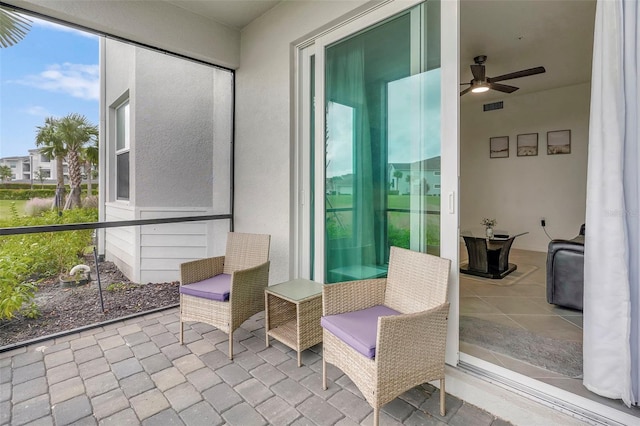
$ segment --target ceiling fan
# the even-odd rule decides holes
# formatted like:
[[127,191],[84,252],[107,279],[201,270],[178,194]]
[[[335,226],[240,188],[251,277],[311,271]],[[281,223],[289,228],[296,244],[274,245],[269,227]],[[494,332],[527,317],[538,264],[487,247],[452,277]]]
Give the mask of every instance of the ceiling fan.
[[469,87],[462,91],[459,96],[461,96],[469,92],[480,93],[488,91],[490,89],[506,93],[511,93],[519,89],[518,87],[498,83],[496,82],[529,76],[546,72],[545,68],[541,66],[524,70],[514,72],[495,77],[487,77],[485,73],[485,67],[486,55],[481,55],[474,58],[475,64],[470,66],[474,78],[468,83],[463,83],[460,85],[469,85]]

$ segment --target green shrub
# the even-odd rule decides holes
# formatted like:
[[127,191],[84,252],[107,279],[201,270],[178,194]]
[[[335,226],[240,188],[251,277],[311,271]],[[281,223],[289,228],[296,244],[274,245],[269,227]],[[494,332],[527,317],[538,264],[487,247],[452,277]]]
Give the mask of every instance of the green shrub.
[[409,249],[410,247],[410,230],[396,227],[389,223],[388,230],[388,246],[394,246]]
[[[31,303],[35,292],[35,286],[31,281],[45,277],[55,276],[69,270],[72,266],[76,265],[85,248],[92,243],[92,230],[52,232],[4,236],[0,241],[0,318],[10,318],[25,304]],[[42,216],[34,217],[19,217],[13,205],[12,213],[13,217],[0,223],[0,227],[34,226],[97,221],[97,209],[76,209],[64,211],[60,217],[55,211],[46,211]],[[33,306],[26,310],[30,314],[35,312]]]
[[28,200],[34,198],[49,198],[55,196],[55,188],[51,189],[36,189],[32,190],[28,189],[0,189],[0,199],[7,200]]
[[127,288],[127,284],[120,282],[116,282],[118,283],[112,283],[107,286],[106,290],[109,292],[115,292],[119,291],[124,290]]

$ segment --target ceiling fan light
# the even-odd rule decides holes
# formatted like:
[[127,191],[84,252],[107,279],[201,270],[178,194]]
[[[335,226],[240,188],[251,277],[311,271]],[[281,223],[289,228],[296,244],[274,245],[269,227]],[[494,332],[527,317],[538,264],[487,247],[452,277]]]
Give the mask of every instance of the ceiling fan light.
[[471,92],[476,93],[481,93],[485,92],[489,90],[489,87],[487,86],[477,86],[472,89]]

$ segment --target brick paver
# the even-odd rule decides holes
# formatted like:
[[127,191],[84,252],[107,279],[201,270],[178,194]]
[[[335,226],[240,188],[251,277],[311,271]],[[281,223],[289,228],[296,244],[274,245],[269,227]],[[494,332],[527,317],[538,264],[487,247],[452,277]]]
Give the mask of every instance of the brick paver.
[[[234,335],[234,361],[227,359],[228,335],[206,324],[185,324],[185,346],[178,343],[179,321],[176,308],[164,312],[105,325],[96,329],[0,353],[0,424],[15,425],[203,425],[330,425],[349,426],[371,423],[373,411],[350,379],[335,367],[328,365],[329,389],[323,390],[321,384],[321,344],[303,352],[303,367],[297,367],[296,352],[275,341],[265,348],[262,312],[248,320]],[[506,426],[510,424],[450,395],[446,396],[447,416],[439,416],[439,390],[427,383],[409,391],[385,406],[381,413],[381,424],[437,424],[487,426]]]

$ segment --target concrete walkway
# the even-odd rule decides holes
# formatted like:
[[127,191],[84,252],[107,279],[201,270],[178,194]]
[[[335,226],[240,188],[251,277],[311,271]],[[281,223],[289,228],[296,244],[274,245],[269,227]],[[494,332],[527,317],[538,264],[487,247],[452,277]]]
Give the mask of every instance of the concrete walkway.
[[[227,358],[227,335],[206,324],[193,323],[185,327],[185,346],[180,345],[177,338],[179,325],[178,309],[164,311],[115,323],[0,354],[0,424],[5,425],[188,425],[368,425],[372,423],[372,410],[351,381],[336,368],[329,368],[329,388],[324,392],[321,387],[321,345],[303,352],[303,367],[297,368],[296,353],[278,342],[265,349],[263,314],[259,314],[247,321],[235,334],[234,362]],[[439,390],[427,383],[410,391],[385,406],[381,414],[381,425],[430,425],[497,426],[510,424],[448,394],[446,398],[447,416],[439,416]]]

